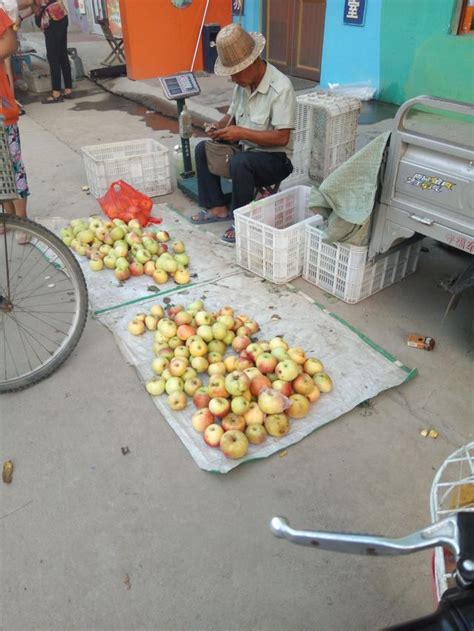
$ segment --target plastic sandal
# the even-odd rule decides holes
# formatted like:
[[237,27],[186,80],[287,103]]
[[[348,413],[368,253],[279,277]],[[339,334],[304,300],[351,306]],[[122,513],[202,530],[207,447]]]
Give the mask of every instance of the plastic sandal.
[[59,103],[63,102],[63,97],[61,96],[57,97],[49,96],[41,101],[42,104],[46,104]]
[[230,244],[235,244],[236,241],[235,236],[235,227],[233,224],[231,227],[227,229],[221,239],[223,241]]

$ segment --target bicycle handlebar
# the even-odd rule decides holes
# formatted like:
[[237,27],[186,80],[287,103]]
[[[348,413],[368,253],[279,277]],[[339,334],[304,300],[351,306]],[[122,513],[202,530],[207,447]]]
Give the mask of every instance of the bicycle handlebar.
[[269,524],[274,535],[280,538],[284,538],[298,545],[305,545],[327,550],[356,554],[373,556],[384,555],[398,555],[407,554],[441,545],[447,547],[458,557],[460,553],[458,539],[458,526],[456,517],[449,517],[426,528],[401,538],[393,539],[379,536],[319,531],[296,530],[291,527],[287,519],[283,517],[274,517]]
[[387,629],[386,631],[473,631],[474,627],[474,512],[460,512],[402,538],[395,539],[371,535],[293,529],[285,517],[273,517],[270,523],[270,528],[276,537],[286,539],[295,544],[333,551],[373,556],[410,554],[417,551],[442,546],[450,549],[454,555],[457,563],[456,579],[461,589],[448,590],[443,596],[437,611],[429,616]]

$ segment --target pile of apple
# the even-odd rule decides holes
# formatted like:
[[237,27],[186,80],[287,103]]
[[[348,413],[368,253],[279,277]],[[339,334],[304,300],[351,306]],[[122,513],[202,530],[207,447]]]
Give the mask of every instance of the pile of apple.
[[[170,409],[181,410],[187,407],[189,396],[197,409],[192,418],[192,426],[198,432],[203,434],[204,440],[210,447],[219,447],[227,457],[236,459],[245,456],[249,443],[257,445],[263,443],[268,435],[279,438],[290,431],[290,419],[300,419],[307,415],[311,404],[319,399],[320,394],[332,391],[332,382],[319,359],[307,356],[302,348],[290,346],[283,337],[275,337],[268,341],[251,338],[259,331],[259,324],[244,315],[236,315],[231,307],[224,307],[214,314],[205,310],[203,301],[195,301],[186,308],[180,305],[172,306],[165,311],[161,305],[152,305],[148,313],[137,314],[128,324],[129,333],[139,336],[147,331],[154,331],[154,337],[152,370],[157,376],[146,383],[147,392],[155,397],[166,392]],[[230,347],[235,353],[226,354]],[[206,377],[206,385],[201,377]]]
[[148,275],[158,284],[165,284],[171,276],[178,285],[189,284],[190,274],[188,268],[189,260],[183,241],[174,241],[170,247],[166,244],[170,239],[169,233],[163,230],[157,231],[142,229],[138,220],[132,219],[127,223],[119,219],[104,221],[101,217],[94,216],[87,219],[76,219],[59,232],[64,243],[78,254],[90,258],[89,266],[92,271],[100,271],[106,268],[114,271],[116,278],[120,281],[125,281],[132,276]]

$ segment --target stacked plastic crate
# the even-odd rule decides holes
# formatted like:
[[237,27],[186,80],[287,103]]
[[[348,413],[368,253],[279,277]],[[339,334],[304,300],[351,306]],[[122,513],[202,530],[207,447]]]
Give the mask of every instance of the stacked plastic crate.
[[313,92],[297,97],[296,121],[293,139],[293,153],[292,162],[295,170],[284,182],[285,188],[301,184],[319,184],[334,170],[354,154],[355,150],[358,120],[361,106],[359,99]]

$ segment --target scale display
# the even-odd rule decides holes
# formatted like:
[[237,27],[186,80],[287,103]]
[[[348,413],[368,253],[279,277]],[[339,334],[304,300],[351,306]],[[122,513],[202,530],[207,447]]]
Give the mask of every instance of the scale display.
[[194,75],[191,71],[181,73],[164,77],[160,77],[160,81],[167,98],[171,100],[186,98],[200,94],[200,88]]

